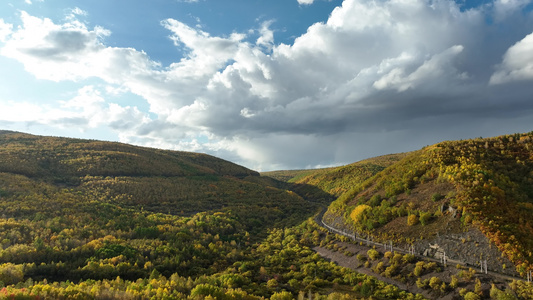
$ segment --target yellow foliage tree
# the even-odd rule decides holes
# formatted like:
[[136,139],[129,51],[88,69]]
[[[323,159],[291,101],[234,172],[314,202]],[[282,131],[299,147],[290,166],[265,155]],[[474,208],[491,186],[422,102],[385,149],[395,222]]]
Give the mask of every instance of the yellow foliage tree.
[[412,215],[409,215],[407,220],[407,224],[410,226],[416,225],[418,221],[418,217],[414,214],[410,214]]
[[351,219],[357,224],[360,220],[362,213],[366,210],[372,208],[368,205],[362,204],[364,205],[359,205],[354,209],[350,215]]

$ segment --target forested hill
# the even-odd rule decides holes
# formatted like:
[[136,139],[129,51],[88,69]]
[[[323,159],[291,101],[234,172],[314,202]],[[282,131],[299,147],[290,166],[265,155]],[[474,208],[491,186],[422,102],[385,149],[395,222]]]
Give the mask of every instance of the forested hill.
[[[198,212],[211,211],[230,211],[245,222],[253,232],[280,223],[287,224],[316,210],[318,203],[310,203],[293,193],[275,187],[267,181],[261,180],[257,172],[224,160],[204,154],[154,149],[112,142],[41,136],[5,131],[0,131],[0,194],[5,198],[0,203],[1,213],[7,217],[19,217],[40,213],[45,213],[68,207],[70,202],[57,195],[68,194],[81,203],[86,201],[112,204],[120,208],[142,209],[148,211],[187,216]],[[261,224],[262,228],[253,225]]]
[[196,153],[153,149],[112,142],[53,137],[47,137],[7,131],[0,131],[0,171],[13,173],[58,182],[67,182],[75,181],[84,176],[188,176],[223,175],[239,177],[254,176],[259,173],[230,162],[209,155]]
[[[306,194],[310,197],[312,193],[322,192],[328,194],[332,197],[338,197],[349,191],[355,186],[382,171],[387,167],[397,162],[406,156],[406,153],[386,155],[367,159],[344,166],[326,168],[320,169],[294,170],[274,171],[261,173],[262,176],[266,176],[290,183],[295,190],[299,190],[300,194]],[[311,187],[317,187],[313,190]]]
[[[460,234],[471,229],[479,230],[511,261],[517,266],[517,271],[523,275],[528,270],[533,269],[533,196],[533,132],[523,134],[517,134],[488,138],[480,138],[469,140],[442,142],[407,154],[400,160],[353,186],[330,205],[326,218],[330,222],[383,239],[407,244],[426,239]],[[461,260],[468,260],[468,256],[481,255],[481,253],[457,253]]]
[[324,203],[319,200],[309,201],[281,187],[277,181],[261,177],[254,171],[208,155],[146,148],[117,143],[40,136],[0,131],[0,299],[205,299],[264,299],[276,294],[295,295],[303,291],[330,293],[335,278],[340,278],[343,288],[365,281],[374,290],[378,288],[406,300],[408,293],[386,287],[380,283],[323,261],[308,247],[320,242],[320,234],[311,223],[298,229],[293,227],[310,218]]

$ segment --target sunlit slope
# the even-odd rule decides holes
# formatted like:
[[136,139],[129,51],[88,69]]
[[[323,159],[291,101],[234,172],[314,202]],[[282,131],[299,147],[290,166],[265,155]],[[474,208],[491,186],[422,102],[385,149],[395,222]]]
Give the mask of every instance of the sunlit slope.
[[119,143],[52,137],[45,137],[6,131],[0,131],[0,171],[14,173],[58,182],[75,180],[86,175],[93,176],[168,176],[223,175],[242,177],[258,174],[256,172],[230,162],[204,154],[186,152],[162,150],[140,147]]
[[369,178],[405,157],[407,155],[402,153],[400,154],[393,154],[376,157],[364,160],[344,166],[320,169],[302,170],[294,170],[265,172],[260,174],[263,176],[268,176],[276,179],[286,181],[298,185],[314,186],[325,192],[337,197],[348,191],[354,186]]
[[349,191],[343,194],[330,206],[326,218],[332,222],[341,222],[361,232],[366,232],[379,237],[401,239],[408,242],[416,239],[432,237],[439,232],[454,230],[460,231],[472,226],[479,228],[506,256],[518,266],[519,271],[531,268],[533,261],[532,251],[533,247],[533,171],[533,133],[502,136],[491,138],[443,142],[408,154],[404,158],[368,179],[356,185]]
[[26,217],[38,213],[49,213],[54,215],[56,210],[73,209],[70,201],[85,201],[105,203],[123,208],[140,209],[153,212],[188,215],[204,211],[230,211],[251,228],[257,225],[269,226],[280,222],[284,224],[315,210],[316,207],[294,194],[250,178],[258,177],[258,173],[230,162],[203,154],[163,150],[140,147],[119,143],[39,136],[3,131],[0,136],[0,195],[4,195],[0,204],[5,217]]

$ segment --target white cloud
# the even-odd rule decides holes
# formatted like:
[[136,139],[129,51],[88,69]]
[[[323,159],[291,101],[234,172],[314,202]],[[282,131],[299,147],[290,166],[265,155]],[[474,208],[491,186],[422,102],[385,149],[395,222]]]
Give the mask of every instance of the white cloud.
[[502,21],[509,17],[513,14],[519,11],[526,6],[531,3],[531,0],[495,0],[493,4],[494,6],[494,19],[498,22]]
[[[444,0],[346,0],[330,14],[327,22],[314,24],[291,45],[276,44],[270,21],[262,22],[256,42],[248,42],[244,33],[234,33],[228,36],[216,36],[173,19],[162,20],[161,25],[170,32],[169,39],[186,53],[183,57],[165,68],[150,59],[147,53],[133,49],[106,46],[105,41],[110,32],[100,27],[90,28],[73,18],[61,24],[22,13],[23,26],[4,34],[5,44],[0,53],[19,61],[36,77],[55,81],[99,78],[106,82],[108,95],[133,93],[146,99],[154,116],[152,120],[136,108],[109,103],[104,94],[94,87],[81,88],[78,95],[50,114],[54,118],[38,121],[56,124],[79,123],[86,127],[107,126],[120,133],[122,141],[164,148],[206,152],[256,168],[295,167],[344,163],[385,152],[406,151],[450,135],[445,129],[463,134],[486,135],[478,132],[501,127],[496,121],[480,128],[468,122],[487,118],[506,118],[527,112],[531,87],[525,83],[506,100],[516,104],[511,107],[501,99],[508,94],[508,86],[487,84],[532,79],[532,39],[526,18],[514,18],[512,13],[523,4],[507,0],[508,10],[503,9],[504,1],[469,10],[461,10],[454,1]],[[47,113],[48,108],[40,108],[28,121]],[[499,15],[497,25],[486,24],[486,18]],[[24,108],[11,104],[0,108],[15,111]],[[459,129],[461,124],[470,129]]]
[[[25,3],[29,5],[32,5],[33,4],[32,0],[24,0]],[[44,0],[35,0],[38,2],[44,2]]]
[[509,48],[504,55],[502,63],[497,67],[497,71],[493,74],[490,80],[490,84],[499,84],[516,80],[533,80],[533,32]]
[[0,19],[0,42],[5,42],[8,37],[12,32],[13,25],[5,23],[3,19]]
[[87,12],[77,7],[71,9],[69,15],[68,13],[65,19],[74,23],[78,22],[77,19],[78,16],[87,16],[88,14]]
[[118,131],[129,132],[133,132],[142,125],[151,121],[144,113],[140,112],[137,108],[128,106],[123,107],[115,103],[108,103],[99,90],[93,86],[85,86],[78,91],[76,96],[66,101],[59,101],[56,106],[48,105],[44,106],[36,103],[7,101],[0,101],[0,111],[2,111],[0,118],[0,122],[21,122],[53,126],[64,128],[74,127],[83,130],[96,127],[105,126]]
[[409,75],[405,75],[405,69],[401,67],[394,68],[378,80],[374,82],[373,86],[377,89],[383,89],[392,88],[396,89],[400,92],[404,91],[410,88],[415,88],[422,84],[430,84],[435,81],[436,81],[438,86],[444,83],[434,80],[444,75],[448,75],[446,76],[452,79],[454,72],[459,80],[468,77],[463,73],[459,75],[453,67],[453,61],[457,55],[463,51],[464,47],[459,45],[455,45],[444,51],[433,56],[428,60],[423,62],[418,68]]
[[80,15],[85,16],[89,14],[87,12],[83,10],[78,7],[76,7],[71,10],[72,14],[76,15]]
[[39,78],[57,81],[66,80],[76,80],[100,75],[99,62],[106,60],[102,39],[110,34],[110,32],[98,26],[91,31],[79,22],[68,22],[61,25],[56,25],[49,19],[42,19],[31,16],[25,12],[21,12],[21,18],[23,22],[23,27],[14,31],[4,47],[0,50],[2,55],[16,59],[22,62],[27,70]]
[[269,50],[271,50],[273,46],[274,42],[274,35],[273,31],[269,28],[272,24],[274,22],[273,20],[269,20],[262,23],[261,27],[259,31],[259,33],[262,35],[257,39],[256,43],[257,45],[266,47]]
[[300,5],[308,5],[313,4],[314,0],[297,0]]

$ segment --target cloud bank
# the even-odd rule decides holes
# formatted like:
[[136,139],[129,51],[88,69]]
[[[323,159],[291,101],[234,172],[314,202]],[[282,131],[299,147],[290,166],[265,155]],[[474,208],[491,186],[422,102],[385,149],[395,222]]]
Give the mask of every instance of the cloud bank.
[[[109,47],[105,43],[111,32],[99,26],[91,28],[73,18],[61,24],[21,12],[22,27],[14,29],[0,19],[0,41],[4,42],[0,54],[18,61],[37,78],[55,81],[78,81],[99,78],[109,86],[108,90],[119,89],[142,97],[150,105],[150,115],[134,107],[123,107],[105,100],[106,93],[93,86],[81,89],[78,96],[57,109],[44,120],[39,115],[23,120],[57,125],[75,123],[81,126],[106,126],[118,132],[122,141],[157,147],[206,152],[258,169],[299,168],[352,162],[370,156],[412,150],[441,140],[491,135],[531,130],[533,83],[533,14],[523,9],[532,1],[496,1],[466,10],[456,2],[447,0],[346,0],[330,14],[327,22],[314,24],[291,44],[276,44],[270,22],[263,23],[259,29],[260,38],[251,42],[248,33],[234,33],[228,36],[215,36],[174,19],[163,20],[160,25],[167,29],[175,46],[186,51],[185,55],[166,67],[152,60],[148,54],[132,48]],[[12,103],[1,108],[4,112],[21,108]],[[298,1],[307,5],[313,1]],[[66,118],[75,110],[74,117]]]

